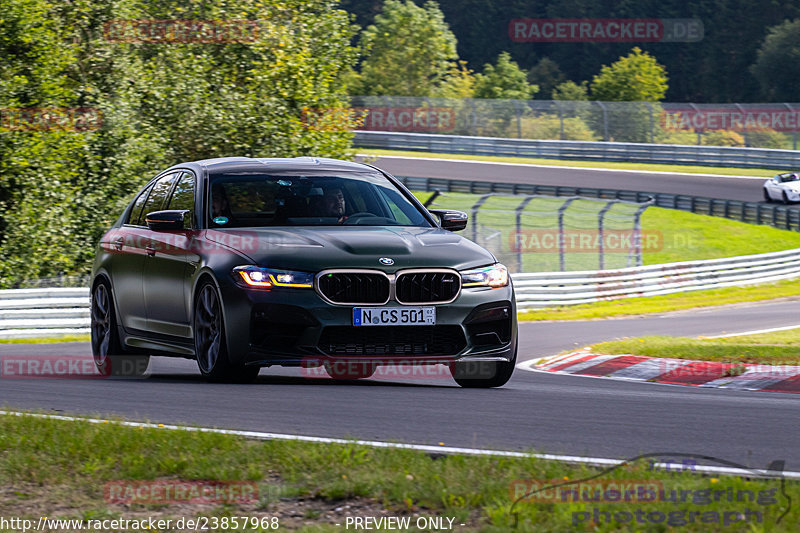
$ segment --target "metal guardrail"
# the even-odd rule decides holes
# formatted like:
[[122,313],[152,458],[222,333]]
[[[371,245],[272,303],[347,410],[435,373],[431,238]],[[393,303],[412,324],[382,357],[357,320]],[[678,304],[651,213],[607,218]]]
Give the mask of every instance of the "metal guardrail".
[[357,148],[391,149],[461,154],[543,158],[567,160],[622,162],[778,169],[794,170],[800,168],[800,151],[771,149],[709,146],[646,144],[640,143],[539,140],[413,133],[357,131],[353,141]]
[[88,287],[76,287],[60,288],[52,287],[50,288],[18,289],[0,290],[0,338],[16,338],[84,334],[89,333],[90,313]]
[[779,252],[700,261],[693,261],[637,267],[615,270],[598,271],[513,274],[518,308],[522,310],[535,308],[588,303],[600,301],[667,294],[771,282],[800,277],[800,248]]
[[[718,259],[672,263],[610,270],[566,272],[547,272],[512,274],[518,309],[523,310],[692,291],[771,282],[800,277],[800,248],[777,252]],[[0,338],[30,337],[69,334],[85,334],[89,332],[89,288],[12,289],[0,291]]]
[[710,198],[687,195],[678,195],[651,192],[596,188],[479,181],[397,176],[409,189],[420,191],[459,192],[476,194],[501,193],[518,195],[537,195],[561,197],[582,197],[606,199],[616,199],[630,202],[641,203],[652,201],[654,206],[725,218],[753,224],[767,225],[781,229],[800,231],[800,210],[783,205]]

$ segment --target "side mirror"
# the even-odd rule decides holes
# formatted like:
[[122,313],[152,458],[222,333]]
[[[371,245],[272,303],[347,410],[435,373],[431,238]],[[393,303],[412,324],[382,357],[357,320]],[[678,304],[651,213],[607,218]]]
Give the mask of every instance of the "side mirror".
[[146,222],[149,229],[155,231],[160,231],[179,230],[184,229],[184,220],[190,211],[186,210],[164,210],[148,213],[146,215]]
[[467,213],[460,211],[441,209],[430,209],[429,211],[436,216],[437,216],[440,222],[440,226],[444,229],[451,231],[459,231],[465,229],[468,221],[468,217]]

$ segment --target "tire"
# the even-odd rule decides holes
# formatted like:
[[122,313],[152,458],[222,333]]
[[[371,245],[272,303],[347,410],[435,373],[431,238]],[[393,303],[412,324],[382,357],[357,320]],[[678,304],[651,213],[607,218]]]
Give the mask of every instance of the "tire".
[[764,201],[768,203],[772,203],[772,199],[767,189],[765,187],[763,190]]
[[219,294],[214,283],[205,280],[198,291],[194,306],[193,325],[195,348],[195,355],[199,369],[202,375],[211,381],[229,381],[242,383],[254,381],[259,372],[260,368],[256,366],[235,365],[231,363],[228,354],[223,317]]
[[515,368],[517,356],[517,343],[515,342],[514,354],[511,362],[483,362],[479,361],[459,362],[454,363],[450,366],[451,374],[458,385],[465,388],[491,388],[500,387],[506,384],[510,379]]
[[91,332],[91,345],[93,357],[97,369],[103,376],[126,377],[141,377],[145,375],[149,364],[150,355],[137,355],[126,353],[122,346],[115,314],[113,295],[109,283],[101,278],[93,287],[90,304],[91,312],[90,326]]
[[325,361],[324,366],[326,371],[330,377],[336,380],[348,380],[365,379],[371,377],[376,371],[377,365],[370,363],[339,361]]
[[790,202],[787,194],[784,190],[782,193],[782,197],[783,203],[788,205]]

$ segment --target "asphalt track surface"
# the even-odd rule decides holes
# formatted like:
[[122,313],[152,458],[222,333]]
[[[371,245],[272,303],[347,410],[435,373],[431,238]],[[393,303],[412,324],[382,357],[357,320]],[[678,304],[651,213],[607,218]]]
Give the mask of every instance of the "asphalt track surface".
[[679,194],[734,200],[758,202],[763,201],[763,183],[770,175],[762,179],[701,176],[686,174],[667,174],[575,168],[544,167],[522,164],[503,164],[475,162],[461,162],[421,158],[377,157],[377,159],[370,158],[370,163],[396,176],[424,177],[548,185],[574,186]]
[[[532,451],[581,456],[622,459],[644,453],[691,453],[708,455],[759,469],[774,460],[786,460],[786,470],[800,471],[800,426],[796,423],[800,395],[711,389],[518,371],[504,388],[488,390],[460,389],[443,371],[440,377],[385,378],[343,382],[303,376],[299,369],[264,368],[256,383],[247,385],[211,384],[202,381],[194,361],[157,357],[151,361],[149,378],[137,380],[105,379],[13,379],[0,375],[0,405],[5,409],[33,409],[60,414],[114,416],[135,420],[326,437],[340,437],[434,445]],[[712,335],[800,324],[800,301],[785,301],[617,320],[520,324],[520,362],[602,340],[650,334],[681,335]],[[394,159],[382,158],[375,163],[396,175],[441,177],[613,188],[688,194],[754,201],[760,198],[761,180],[663,175]],[[88,343],[0,345],[2,356],[89,355]]]
[[[33,409],[62,414],[117,416],[132,420],[327,437],[338,437],[450,446],[532,451],[603,458],[626,458],[642,453],[694,453],[708,455],[760,469],[773,460],[786,460],[786,470],[800,471],[800,429],[796,422],[800,395],[733,391],[558,375],[517,370],[505,388],[486,390],[461,389],[442,373],[442,378],[405,378],[339,382],[328,379],[304,377],[299,369],[265,368],[254,385],[208,384],[201,379],[193,361],[159,357],[152,359],[148,379],[0,379],[0,405],[5,409]],[[642,334],[709,335],[798,324],[800,301],[774,303],[619,320],[520,324],[521,360],[536,358],[595,341]],[[6,356],[89,355],[88,342],[32,345],[0,345],[0,353]]]

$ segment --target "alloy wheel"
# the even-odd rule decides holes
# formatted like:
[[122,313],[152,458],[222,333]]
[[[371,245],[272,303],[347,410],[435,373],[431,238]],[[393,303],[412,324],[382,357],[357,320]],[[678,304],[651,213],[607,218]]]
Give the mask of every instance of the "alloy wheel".
[[195,317],[195,342],[198,365],[203,374],[209,374],[213,372],[219,358],[222,338],[221,315],[219,301],[216,291],[212,285],[208,284],[202,288],[197,301]]

